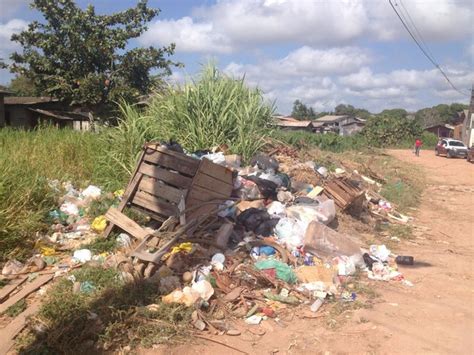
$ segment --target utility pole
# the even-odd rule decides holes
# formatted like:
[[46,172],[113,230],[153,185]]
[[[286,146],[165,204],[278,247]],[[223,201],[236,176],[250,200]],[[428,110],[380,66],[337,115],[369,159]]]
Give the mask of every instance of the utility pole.
[[471,96],[470,103],[467,116],[465,119],[463,126],[463,140],[465,144],[469,147],[473,146],[474,142],[474,85],[473,83],[471,90]]

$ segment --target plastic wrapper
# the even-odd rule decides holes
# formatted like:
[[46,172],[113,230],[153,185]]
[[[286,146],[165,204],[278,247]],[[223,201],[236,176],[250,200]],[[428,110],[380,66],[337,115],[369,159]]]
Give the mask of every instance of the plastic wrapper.
[[311,223],[313,221],[318,221],[325,224],[328,224],[335,218],[336,212],[334,201],[330,199],[325,201],[318,204],[307,204],[295,205],[287,208],[287,215],[294,218],[298,219],[307,224]]
[[280,219],[275,227],[275,233],[279,239],[279,242],[285,245],[289,250],[293,250],[303,245],[304,237],[306,228],[306,224],[294,218],[285,218]]
[[363,260],[359,245],[355,239],[347,235],[339,233],[321,223],[313,221],[309,224],[304,237],[304,250],[324,259],[328,260],[338,256],[349,256],[358,255],[361,263]]
[[286,217],[286,209],[284,205],[280,202],[276,201],[274,201],[267,206],[267,211],[272,218],[279,218]]

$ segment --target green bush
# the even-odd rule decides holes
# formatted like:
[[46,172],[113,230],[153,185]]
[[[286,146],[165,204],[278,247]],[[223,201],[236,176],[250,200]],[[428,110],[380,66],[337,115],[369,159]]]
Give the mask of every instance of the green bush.
[[407,141],[412,140],[421,135],[422,131],[421,127],[417,121],[408,119],[403,113],[394,114],[387,111],[387,113],[383,113],[375,116],[368,119],[362,133],[365,137],[370,145],[376,147],[390,147],[397,146]]
[[260,90],[248,88],[245,84],[244,79],[236,79],[226,76],[220,72],[212,65],[207,65],[203,70],[198,80],[185,84],[182,88],[170,89],[166,92],[154,96],[146,113],[150,121],[155,120],[159,128],[157,135],[163,139],[174,139],[190,151],[209,148],[223,144],[227,144],[232,152],[242,155],[244,159],[248,159],[263,146],[265,137],[270,132],[269,127],[274,109],[272,105],[266,104]]

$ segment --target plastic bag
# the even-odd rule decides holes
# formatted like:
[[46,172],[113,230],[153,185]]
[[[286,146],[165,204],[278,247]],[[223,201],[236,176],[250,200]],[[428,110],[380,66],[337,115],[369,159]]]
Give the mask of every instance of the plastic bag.
[[259,270],[272,269],[276,269],[276,277],[279,279],[291,284],[296,283],[297,279],[295,274],[291,267],[284,263],[280,261],[273,259],[265,259],[255,263],[255,267]]
[[275,217],[279,218],[286,217],[286,209],[284,205],[280,202],[276,201],[274,201],[267,206],[267,211],[272,218],[276,218]]
[[330,199],[313,205],[297,205],[287,208],[287,215],[295,218],[307,224],[311,223],[313,221],[318,221],[325,224],[328,224],[335,218],[336,212],[334,201]]
[[339,233],[321,223],[314,221],[309,224],[304,237],[304,250],[324,259],[331,259],[337,256],[349,256],[356,255],[360,256],[360,260],[363,261],[359,245],[354,238],[344,234]]
[[224,165],[226,164],[226,160],[223,152],[220,152],[216,153],[210,153],[206,155],[205,155],[202,157],[211,161],[216,164],[220,165]]
[[106,229],[107,225],[107,219],[105,218],[106,217],[102,215],[97,217],[92,221],[91,228],[98,233],[101,233]]
[[82,191],[81,195],[86,199],[96,199],[100,197],[101,193],[101,189],[98,187],[93,185],[89,185],[87,188]]
[[292,250],[303,245],[304,237],[306,228],[306,224],[293,218],[285,218],[280,219],[275,227],[274,231],[279,239],[279,241],[287,247],[287,249]]

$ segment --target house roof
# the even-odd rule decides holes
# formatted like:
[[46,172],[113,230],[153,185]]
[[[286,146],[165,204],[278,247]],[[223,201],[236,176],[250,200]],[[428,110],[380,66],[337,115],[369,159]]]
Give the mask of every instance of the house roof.
[[29,110],[50,117],[61,120],[76,121],[81,121],[88,120],[88,115],[84,113],[76,112],[58,111],[54,111],[38,109],[29,108]]
[[5,97],[4,100],[4,104],[7,105],[28,105],[42,103],[54,102],[58,102],[59,100],[54,98],[48,97],[27,97],[11,96],[9,97]]
[[282,127],[308,127],[312,125],[312,122],[308,120],[309,121],[303,121],[293,120],[295,121],[289,120],[280,120],[278,121],[277,121],[276,125]]
[[12,92],[2,88],[0,88],[0,94],[5,95],[9,95],[13,94]]
[[439,127],[447,128],[448,129],[453,130],[454,128],[455,127],[449,124],[434,124],[436,125],[432,125],[424,128],[425,130],[428,129]]
[[318,118],[314,121],[319,122],[329,123],[332,122],[336,122],[346,118],[350,116],[347,115],[325,115],[325,116]]
[[277,119],[281,120],[290,121],[294,121],[292,122],[298,121],[299,121],[299,120],[290,116],[280,116],[282,117],[277,117]]

